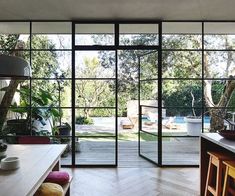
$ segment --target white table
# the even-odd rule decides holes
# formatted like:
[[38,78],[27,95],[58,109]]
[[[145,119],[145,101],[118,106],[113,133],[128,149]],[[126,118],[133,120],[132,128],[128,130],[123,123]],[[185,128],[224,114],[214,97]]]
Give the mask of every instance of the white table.
[[14,170],[8,171],[0,170],[0,196],[29,196],[34,194],[38,188],[43,182],[51,170],[59,170],[59,163],[60,157],[66,148],[66,145],[62,145],[54,144],[48,145],[42,144],[44,145],[8,145],[7,156],[15,156],[19,157],[20,161],[20,168]]

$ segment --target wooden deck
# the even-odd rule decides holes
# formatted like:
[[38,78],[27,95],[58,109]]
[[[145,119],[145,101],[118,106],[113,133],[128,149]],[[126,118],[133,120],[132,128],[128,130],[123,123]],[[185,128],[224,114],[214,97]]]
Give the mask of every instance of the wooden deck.
[[[163,160],[163,164],[168,165],[199,165],[199,138],[189,138],[173,138],[163,141]],[[107,141],[81,141],[80,146],[81,151],[76,153],[76,164],[82,165],[89,164],[114,164],[115,160],[115,142]],[[138,143],[135,141],[118,141],[118,167],[128,167],[147,168],[156,167],[155,165],[138,156]],[[149,141],[142,141],[141,144],[141,153],[147,157],[157,161],[157,142]],[[71,154],[69,156],[62,158],[62,164],[71,164]]]

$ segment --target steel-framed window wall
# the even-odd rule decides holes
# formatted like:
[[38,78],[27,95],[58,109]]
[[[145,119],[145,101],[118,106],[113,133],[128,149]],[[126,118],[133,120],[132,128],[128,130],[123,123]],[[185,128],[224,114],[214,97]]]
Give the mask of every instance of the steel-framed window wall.
[[[218,23],[226,23],[230,22],[232,23],[235,21],[178,21],[171,21],[162,21],[163,23],[174,22],[196,22],[201,23],[202,27],[202,48],[197,50],[193,49],[187,50],[189,49],[169,49],[171,51],[197,51],[202,53],[201,57],[202,65],[202,77],[197,79],[193,78],[180,78],[180,80],[199,80],[203,83],[203,81],[207,79],[212,80],[218,80],[225,81],[229,78],[204,78],[204,52],[208,52],[219,51],[223,52],[230,51],[235,51],[234,49],[208,49],[204,47],[204,27],[207,23],[211,22]],[[156,49],[155,47],[137,46],[119,46],[118,43],[118,25],[122,23],[148,23],[147,21],[139,22],[132,21],[122,22],[124,21],[118,22],[110,21],[109,23],[115,24],[115,46],[111,47],[112,48],[107,47],[103,47],[103,49],[112,49],[116,51],[119,49],[121,50],[126,49]],[[29,24],[30,38],[30,47],[19,51],[29,52],[30,60],[29,58],[30,66],[32,63],[32,52],[38,49],[32,49],[31,41],[32,37],[32,23],[35,22],[73,22],[69,21],[0,21],[1,22],[25,22]],[[74,133],[75,127],[74,128],[75,117],[75,113],[73,113],[75,109],[75,104],[73,104],[73,98],[71,107],[61,107],[64,109],[71,109],[72,113],[72,123],[73,131],[71,137],[75,137]],[[158,79],[159,89],[162,91],[160,83],[161,84],[163,80],[177,80],[177,78],[161,78],[163,73],[159,73],[160,77]],[[203,95],[204,85],[202,87],[202,100],[203,102],[202,107],[198,107],[204,113],[206,109],[204,105],[204,93]],[[52,80],[52,78],[33,78],[29,80],[29,86],[32,87],[32,81],[41,79],[44,80]],[[75,87],[73,79],[76,76],[72,68],[72,77],[66,80],[72,80],[72,88]],[[169,50],[167,49],[162,49],[162,45],[159,41],[159,51],[160,49],[159,56],[163,52]],[[84,48],[75,47],[72,43],[72,47],[69,51],[73,52],[78,49],[82,49]],[[0,49],[2,51],[17,51],[17,49]],[[73,151],[74,153],[75,144],[73,139],[72,142]],[[74,65],[74,55],[72,55],[72,65]],[[72,165],[75,165],[75,161],[72,156]],[[204,127],[203,118],[202,119],[202,126],[203,126],[202,130],[204,131]],[[235,109],[232,107],[225,107],[228,109]],[[159,23],[159,21],[149,22],[152,23]],[[93,46],[92,50],[99,49]],[[159,61],[159,66],[161,66],[161,58]],[[72,24],[72,32],[76,32],[74,30]],[[161,123],[159,123],[159,127],[161,130]],[[72,90],[72,97],[75,97]],[[159,122],[161,122],[160,116],[159,114]],[[96,23],[96,21],[92,21],[91,23]],[[160,166],[164,166],[164,164],[159,164]],[[162,138],[160,134],[159,132],[159,137]],[[85,21],[84,21],[84,23],[90,23]],[[45,51],[42,49],[38,51]],[[32,101],[30,96],[30,103]],[[161,161],[161,155],[159,155],[160,159]],[[163,95],[160,94],[159,98]],[[104,21],[100,22],[104,24]],[[72,42],[74,41],[72,38]],[[166,107],[161,108],[163,109]],[[46,50],[49,51],[51,50]]]

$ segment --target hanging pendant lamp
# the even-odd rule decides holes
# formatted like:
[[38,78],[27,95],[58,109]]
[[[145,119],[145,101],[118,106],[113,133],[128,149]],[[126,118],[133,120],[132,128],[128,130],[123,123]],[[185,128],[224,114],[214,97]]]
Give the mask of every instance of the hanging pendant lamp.
[[27,61],[22,58],[14,56],[0,55],[0,77],[9,78],[27,78],[31,77],[31,69]]

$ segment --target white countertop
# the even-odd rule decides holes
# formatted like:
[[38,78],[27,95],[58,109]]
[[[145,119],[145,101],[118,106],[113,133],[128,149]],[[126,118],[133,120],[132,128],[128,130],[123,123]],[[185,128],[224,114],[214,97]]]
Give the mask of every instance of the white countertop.
[[210,141],[230,151],[234,153],[235,153],[235,141],[228,140],[224,138],[217,133],[203,133],[202,132],[201,137]]

